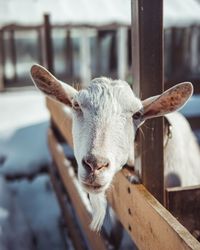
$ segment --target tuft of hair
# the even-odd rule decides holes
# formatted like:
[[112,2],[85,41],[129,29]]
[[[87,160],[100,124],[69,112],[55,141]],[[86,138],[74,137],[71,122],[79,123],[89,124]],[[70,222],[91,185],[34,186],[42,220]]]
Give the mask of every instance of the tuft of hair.
[[101,193],[97,194],[89,194],[90,201],[92,208],[92,221],[90,225],[90,229],[94,231],[100,231],[101,227],[102,227],[103,223],[106,213],[107,202],[106,200],[105,193]]

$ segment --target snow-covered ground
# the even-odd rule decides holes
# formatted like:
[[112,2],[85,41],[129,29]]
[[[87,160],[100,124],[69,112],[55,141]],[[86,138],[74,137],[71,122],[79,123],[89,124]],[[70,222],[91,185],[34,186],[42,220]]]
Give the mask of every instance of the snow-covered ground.
[[[37,175],[43,167],[49,164],[50,160],[46,139],[47,130],[49,123],[48,121],[49,117],[48,112],[45,106],[44,98],[40,93],[33,89],[21,89],[0,94],[0,192],[0,250],[60,250],[64,249],[64,243],[61,236],[59,226],[59,221],[61,214],[54,192],[52,190],[49,178],[47,174]],[[34,175],[38,176],[31,181],[24,178],[20,180],[6,182],[3,176],[22,176],[25,175]],[[68,249],[73,249],[68,239]]]
[[34,124],[43,122],[48,120],[49,116],[48,112],[45,106],[45,100],[43,95],[41,95],[36,89],[29,87],[31,88],[22,88],[19,90],[12,90],[8,92],[2,93],[0,95],[0,113],[1,117],[0,124],[0,133],[1,137],[5,136],[5,132],[8,130],[9,134],[19,128]]
[[0,128],[0,158],[2,162],[2,166],[0,169],[0,174],[14,175],[27,174],[33,174],[39,171],[43,167],[49,163],[50,158],[47,146],[46,137],[47,132],[49,115],[45,105],[45,99],[39,92],[34,89],[25,90],[7,92],[0,94],[0,115],[1,119]]

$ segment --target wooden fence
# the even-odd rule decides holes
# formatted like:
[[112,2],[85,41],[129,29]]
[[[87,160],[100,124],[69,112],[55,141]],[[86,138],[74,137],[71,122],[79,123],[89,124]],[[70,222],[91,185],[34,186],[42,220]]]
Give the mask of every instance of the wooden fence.
[[[35,31],[35,36],[34,49],[36,50],[33,60],[45,66],[55,73],[63,80],[76,82],[77,81],[85,82],[91,77],[104,74],[101,70],[100,56],[101,58],[100,45],[105,37],[109,35],[112,37],[110,46],[108,68],[108,72],[109,76],[113,77],[130,79],[130,70],[132,62],[131,57],[131,44],[130,27],[122,26],[115,24],[99,26],[83,24],[81,25],[54,25],[50,23],[50,16],[44,15],[44,24],[36,26],[8,25],[0,29],[0,91],[5,87],[14,86],[19,86],[23,84],[30,84],[28,72],[23,76],[26,78],[21,78],[17,69],[17,65],[22,59],[19,52],[19,47],[17,43],[16,35],[20,32],[28,33]],[[200,66],[200,48],[199,44],[200,38],[200,26],[193,26],[185,28],[170,28],[164,30],[165,47],[163,48],[165,52],[165,68],[164,76],[165,88],[168,88],[176,82],[180,82],[186,80],[194,82],[196,94],[200,92]],[[65,69],[64,73],[58,73],[55,66],[56,62],[55,41],[52,35],[55,30],[63,30],[65,33],[65,48],[63,48],[64,62],[63,62]],[[79,75],[75,74],[74,58],[75,54],[72,38],[72,29],[82,30],[83,36],[80,36],[81,47],[80,56],[80,70]],[[88,40],[84,35],[91,29],[96,30],[97,34],[96,41],[96,47],[95,51],[97,52],[95,60],[96,67],[95,72],[91,72],[90,66],[88,69],[88,64],[91,64],[91,49]],[[6,64],[8,61],[13,70],[12,76],[8,76],[6,69]],[[30,57],[32,48],[26,48],[26,55]],[[84,56],[88,53],[88,57]],[[135,55],[132,56],[134,60]]]
[[[168,188],[166,191],[164,187],[163,150],[163,119],[156,119],[151,121],[143,128],[144,136],[140,138],[140,144],[141,150],[146,153],[141,155],[141,159],[135,164],[141,164],[142,172],[142,184],[130,184],[126,175],[132,174],[125,168],[117,174],[113,182],[113,187],[107,195],[109,204],[114,210],[118,218],[140,250],[141,249],[164,249],[168,250],[173,249],[200,249],[200,244],[194,237],[199,239],[200,233],[200,186],[181,188]],[[91,219],[90,210],[78,183],[74,166],[65,155],[60,141],[67,143],[73,148],[72,131],[72,118],[66,107],[47,98],[47,106],[51,115],[52,126],[49,130],[48,136],[49,146],[53,160],[53,164],[50,170],[52,180],[65,216],[66,223],[73,242],[76,249],[80,249],[88,246],[92,249],[107,249],[109,244],[109,239],[104,231],[100,234],[96,234],[89,229],[89,224]],[[132,2],[132,38],[133,69],[134,81],[133,88],[138,95],[142,98],[157,94],[163,91],[164,87],[163,80],[164,69],[163,65],[163,43],[162,12],[163,4],[161,0],[143,1],[136,0]],[[67,197],[76,213],[80,227],[79,233],[72,222],[64,197]],[[80,247],[76,242],[82,242]],[[60,184],[63,189],[58,189]],[[80,241],[77,240],[78,236]]]
[[[56,56],[57,51],[55,51],[56,42],[53,36],[54,31],[61,31],[66,34],[64,43],[65,43],[62,54],[64,57],[64,63],[65,71],[58,74],[61,79],[67,81],[78,81],[84,83],[91,79],[90,78],[101,74],[101,44],[106,36],[110,36],[111,38],[108,55],[108,70],[110,75],[121,78],[125,78],[128,68],[127,64],[130,63],[130,51],[127,51],[128,27],[122,25],[114,24],[98,26],[85,24],[81,25],[55,25],[51,24],[49,15],[44,15],[44,24],[36,26],[10,25],[5,26],[0,29],[0,62],[1,90],[4,87],[15,86],[19,86],[23,84],[28,84],[27,79],[29,78],[28,71],[24,76],[25,78],[20,77],[17,68],[18,63],[22,60],[17,42],[17,36],[19,32],[23,32],[24,36],[29,34],[31,32],[35,32],[35,42],[33,38],[34,47],[25,48],[25,50],[30,50],[22,53],[27,56],[31,57],[32,55],[34,61],[32,63],[36,62],[46,67],[52,72],[56,72]],[[72,31],[75,30],[79,31],[79,41],[80,45],[79,50],[80,70],[79,75],[75,74],[75,66],[74,62],[75,54],[75,45],[73,44]],[[95,69],[91,70],[91,46],[89,38],[91,31],[96,33],[95,54]],[[8,76],[6,68],[7,62],[8,62],[13,71],[12,76]],[[35,50],[35,54],[33,56],[33,50]]]
[[[176,218],[157,201],[142,184],[131,184],[126,177],[130,173],[125,169],[118,173],[113,184],[113,188],[108,192],[108,202],[113,208],[117,216],[139,249],[161,249],[165,250],[184,249],[200,249],[200,244],[189,232],[185,227],[178,222]],[[87,245],[92,249],[108,249],[108,238],[104,233],[96,234],[89,229],[89,225],[91,221],[91,216],[82,193],[73,167],[69,160],[65,155],[62,147],[63,143],[59,143],[58,130],[62,135],[65,141],[73,148],[71,128],[72,122],[70,113],[66,111],[66,107],[55,102],[47,98],[47,106],[50,112],[53,123],[53,127],[49,129],[48,136],[49,146],[53,161],[53,164],[50,169],[50,175],[62,209],[67,229],[74,245],[75,249],[87,249]],[[183,189],[180,189],[182,196],[181,200],[178,190],[167,190],[167,198],[168,202],[167,206],[173,211],[180,221],[185,222],[186,226],[191,225],[188,227],[197,237],[199,224],[193,216],[192,211],[186,210],[184,214],[180,213],[180,206],[177,205],[177,201],[182,208],[183,202],[185,207],[192,207],[199,199],[198,191],[200,187],[195,187],[196,197],[191,201],[186,198],[191,195],[191,189],[188,189],[188,196],[184,193]],[[73,218],[67,204],[70,202],[75,212],[79,222],[79,227]],[[195,216],[199,216],[199,210],[196,210]],[[193,224],[195,220],[198,225]],[[174,199],[177,199],[175,204]],[[175,197],[178,196],[179,200]],[[80,226],[82,235],[79,228]],[[176,204],[176,206],[171,205]]]

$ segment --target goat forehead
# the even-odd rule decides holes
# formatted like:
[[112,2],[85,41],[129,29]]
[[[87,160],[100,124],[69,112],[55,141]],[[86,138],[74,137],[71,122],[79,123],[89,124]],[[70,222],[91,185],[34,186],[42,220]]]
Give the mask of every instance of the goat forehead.
[[87,89],[83,90],[79,92],[77,97],[81,105],[84,107],[95,109],[115,109],[111,111],[119,111],[120,108],[123,112],[123,110],[132,111],[137,110],[141,105],[140,101],[136,98],[134,94],[129,85],[125,81],[117,80],[112,80],[107,78],[101,77],[103,78],[97,78],[93,80],[92,81]]

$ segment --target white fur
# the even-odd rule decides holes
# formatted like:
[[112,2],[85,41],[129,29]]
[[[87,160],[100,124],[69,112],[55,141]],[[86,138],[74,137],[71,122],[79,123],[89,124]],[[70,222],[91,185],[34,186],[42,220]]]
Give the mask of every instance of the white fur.
[[93,216],[92,221],[90,225],[90,227],[92,230],[99,231],[101,228],[105,217],[106,211],[107,202],[106,199],[105,195],[103,192],[99,194],[92,194],[90,193],[89,195],[92,208],[92,214]]
[[200,184],[200,153],[198,144],[189,124],[185,118],[179,113],[176,112],[171,114],[167,115],[167,118],[170,122],[172,126],[172,138],[168,140],[168,142],[164,151],[165,172],[164,173],[166,177],[170,173],[176,173],[179,177],[181,182],[181,186],[187,186],[196,185]]

